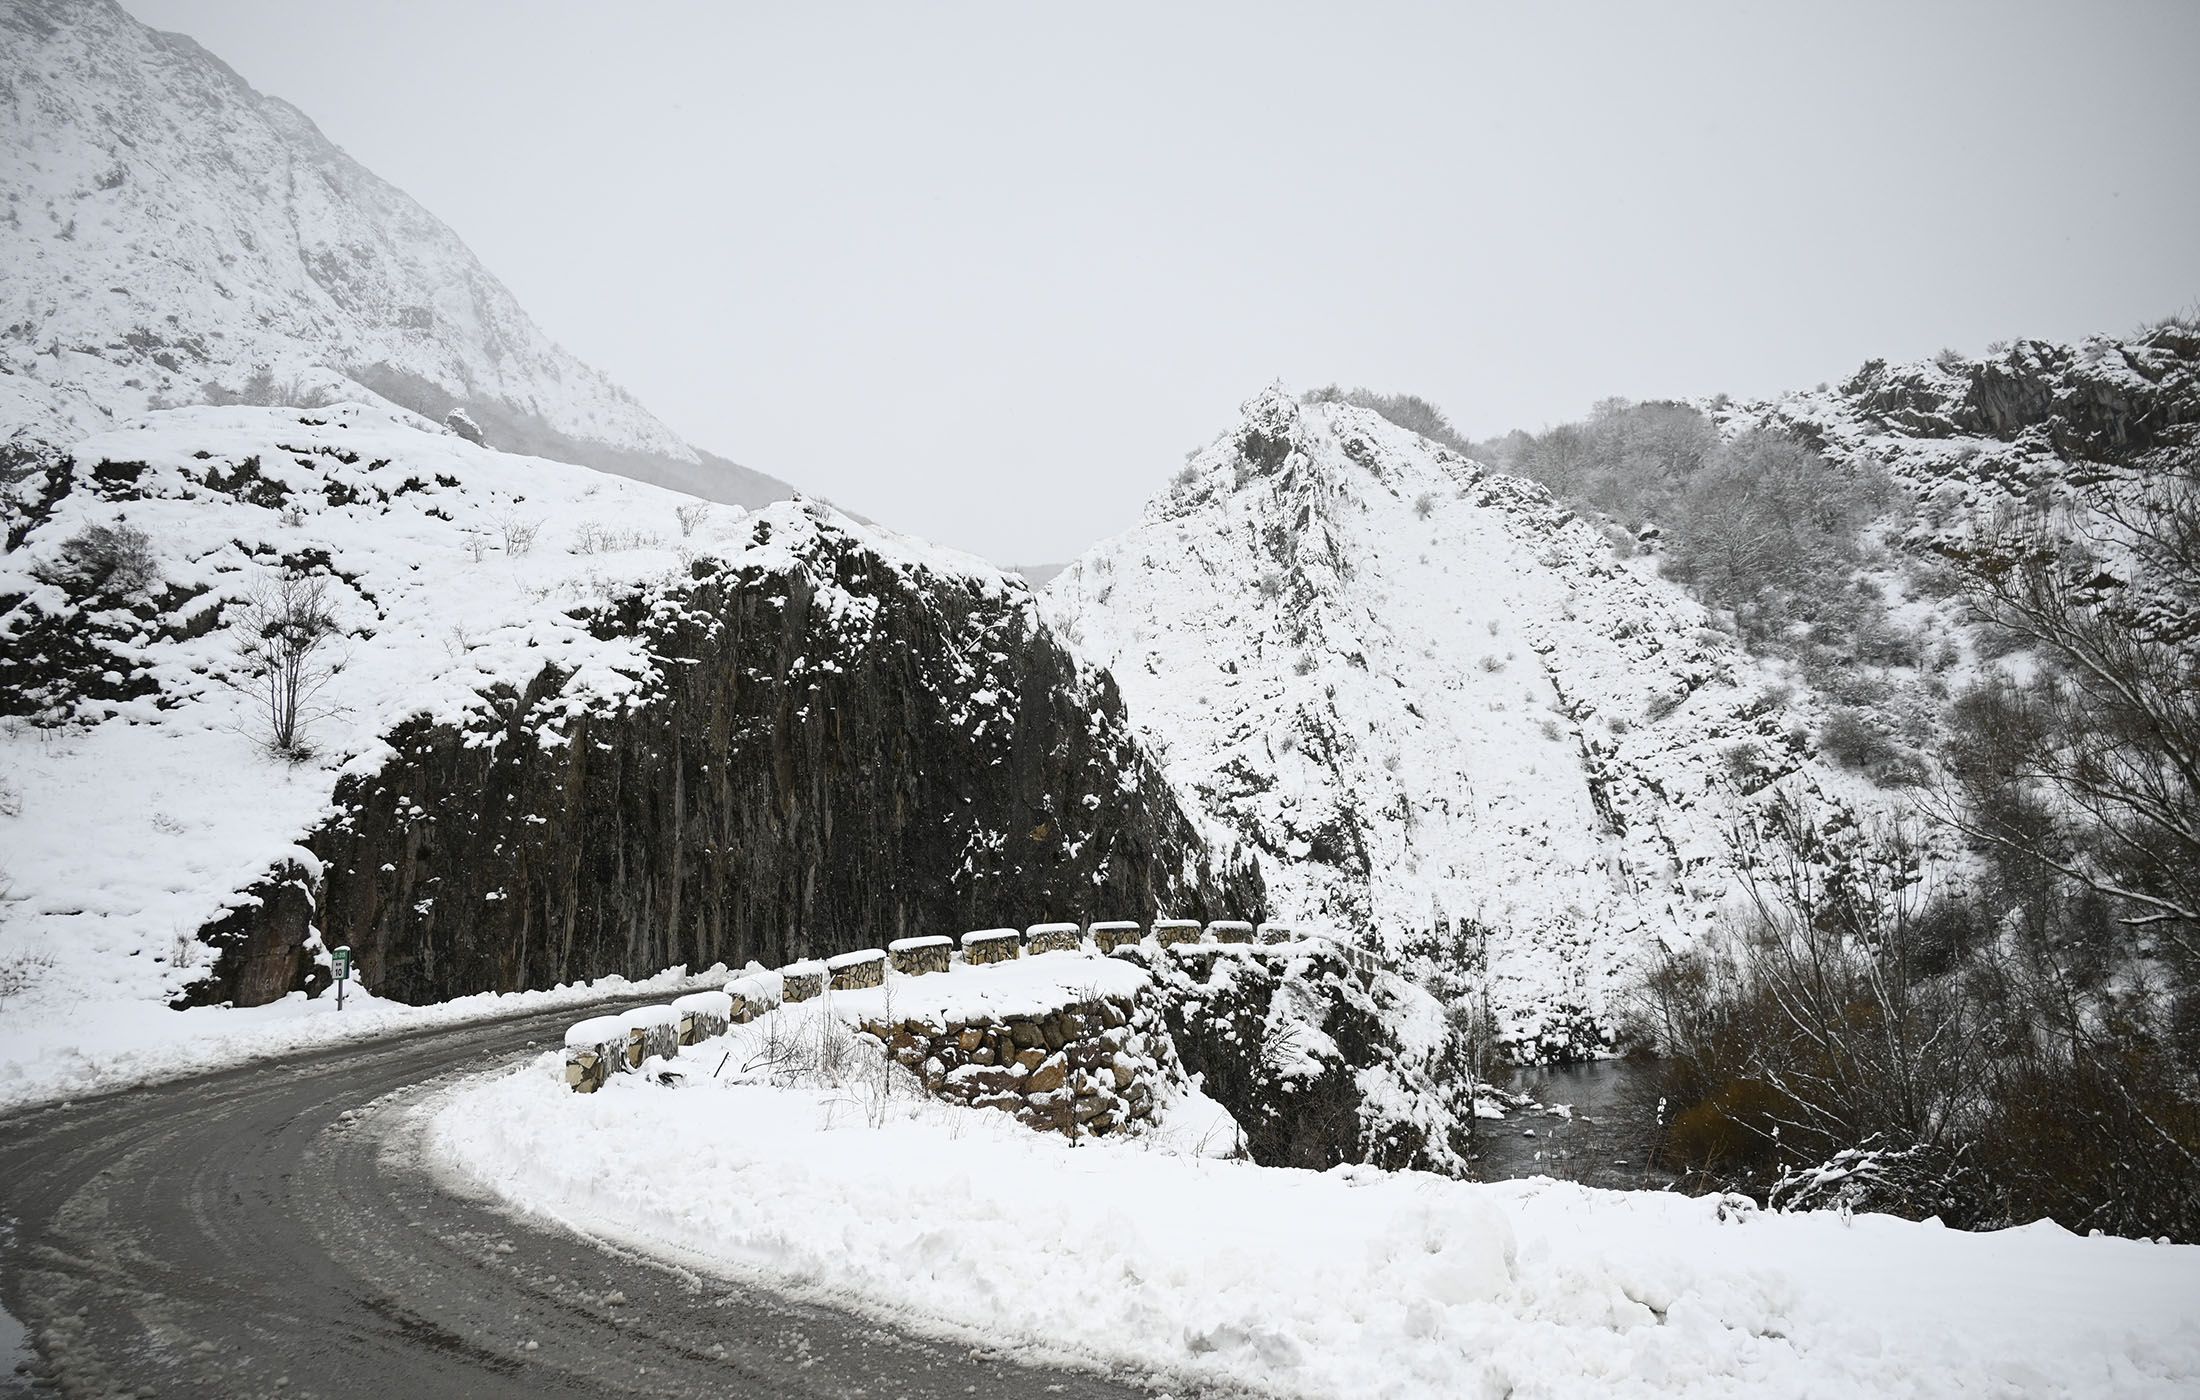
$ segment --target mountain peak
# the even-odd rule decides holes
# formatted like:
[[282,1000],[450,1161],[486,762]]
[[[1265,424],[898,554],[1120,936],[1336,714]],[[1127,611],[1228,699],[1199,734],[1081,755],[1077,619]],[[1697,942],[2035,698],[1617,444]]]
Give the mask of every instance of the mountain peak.
[[201,402],[309,403],[328,398],[377,397],[437,421],[461,407],[499,448],[575,462],[743,505],[785,496],[786,485],[699,452],[624,391],[548,337],[445,223],[342,151],[296,106],[262,94],[193,40],[151,30],[106,0],[38,0],[0,10],[0,185],[9,192],[0,238],[0,393],[12,446],[63,448],[140,412]]
[[1255,395],[1132,532],[1096,547],[1048,584],[1047,604],[1077,646],[1110,669],[1184,799],[1265,855],[1278,913],[1404,951],[1471,928],[1487,941],[1492,998],[1507,1036],[1533,1054],[1571,1054],[1598,1047],[1615,1026],[1612,999],[1657,944],[1687,942],[1735,892],[1717,868],[1726,826],[1769,797],[1778,778],[1814,789],[1818,780],[1754,668],[1691,600],[1642,562],[1617,559],[1606,539],[1532,483],[1491,471],[1369,409],[1334,401],[1302,403],[1273,388]]

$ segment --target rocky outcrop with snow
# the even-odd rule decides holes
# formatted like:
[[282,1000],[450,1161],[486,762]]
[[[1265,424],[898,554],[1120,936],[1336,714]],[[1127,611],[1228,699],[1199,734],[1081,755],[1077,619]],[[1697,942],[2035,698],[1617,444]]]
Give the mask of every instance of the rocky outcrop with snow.
[[1463,971],[1487,988],[1501,1035],[1519,1055],[1548,1057],[1594,1052],[1616,1024],[1614,997],[1654,946],[1693,938],[1734,895],[1726,828],[1780,789],[1812,791],[1825,781],[1751,663],[1646,562],[1618,560],[1605,541],[1530,482],[1494,473],[1358,407],[1300,403],[1273,389],[1250,400],[1238,425],[1196,456],[1135,529],[1088,552],[1048,586],[1047,607],[1082,653],[1109,667],[1178,790],[1261,853],[1277,917],[1330,924],[1420,966]]
[[[14,887],[0,914],[0,964],[26,974],[6,1004],[12,1027],[105,1002],[266,1001],[325,976],[325,946],[350,944],[368,987],[411,1002],[685,964],[776,962],[1049,913],[1260,917],[1258,873],[1205,840],[1130,733],[1113,686],[1058,645],[1027,587],[977,560],[871,529],[809,502],[744,512],[559,463],[486,450],[375,405],[314,410],[202,407],[154,414],[96,438],[10,489],[0,573],[1,861]],[[252,665],[270,591],[287,579],[313,585],[328,640],[308,658],[300,743],[271,755],[265,679]]]
[[2070,345],[2023,339],[1976,358],[1950,354],[1904,365],[1872,360],[1843,382],[1755,403],[1721,403],[1712,410],[1724,433],[1771,426],[1806,440],[1839,470],[1883,470],[1909,498],[1899,537],[1914,552],[1959,554],[1977,547],[1997,518],[2048,510],[2090,545],[2083,567],[2100,571],[2091,583],[2117,591],[2137,624],[2178,642],[2200,636],[2200,618],[2189,615],[2189,602],[2160,594],[2120,544],[2122,507],[2171,472],[2189,477],[2200,457],[2200,327],[2189,317],[2173,318],[2129,336],[2095,336]]
[[550,340],[444,223],[330,143],[298,108],[256,91],[192,40],[146,28],[109,0],[23,0],[0,9],[0,440],[19,455],[40,445],[65,446],[148,408],[236,395],[259,404],[372,393],[439,422],[458,408],[498,447],[602,467],[719,500],[755,505],[790,494],[784,484],[694,449],[616,385]]

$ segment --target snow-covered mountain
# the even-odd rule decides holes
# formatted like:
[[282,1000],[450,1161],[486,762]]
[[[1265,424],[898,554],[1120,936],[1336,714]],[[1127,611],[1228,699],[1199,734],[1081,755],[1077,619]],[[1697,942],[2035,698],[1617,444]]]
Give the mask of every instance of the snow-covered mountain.
[[191,39],[148,29],[109,0],[12,0],[0,13],[0,446],[64,447],[146,409],[232,398],[261,403],[376,396],[436,420],[462,407],[496,447],[599,467],[710,498],[752,506],[792,494],[785,484],[694,448],[616,385],[550,340],[444,223],[330,143],[298,108],[255,90]]
[[1259,850],[1278,916],[1328,922],[1405,954],[1467,940],[1466,962],[1483,963],[1498,1027],[1520,1053],[1567,1054],[1593,1048],[1614,1023],[1613,996],[1655,944],[1692,938],[1735,893],[1726,858],[1728,826],[1782,790],[1820,799],[1843,782],[1820,768],[1759,670],[1646,560],[1619,560],[1603,537],[1530,482],[1495,473],[1357,406],[1300,403],[1273,388],[1247,402],[1240,422],[1195,457],[1131,532],[1093,548],[1050,584],[1046,603],[1075,647],[1109,667],[1178,790]]

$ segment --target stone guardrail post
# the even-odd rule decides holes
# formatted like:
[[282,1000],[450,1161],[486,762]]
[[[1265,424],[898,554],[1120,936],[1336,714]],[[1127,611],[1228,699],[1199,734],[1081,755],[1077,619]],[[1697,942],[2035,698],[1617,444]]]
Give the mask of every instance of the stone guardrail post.
[[1089,930],[1090,936],[1097,951],[1103,954],[1113,953],[1118,947],[1139,942],[1143,936],[1143,926],[1136,921],[1102,921],[1091,923]]
[[1044,923],[1030,926],[1025,933],[1025,948],[1028,953],[1034,955],[1056,951],[1077,951],[1082,947],[1083,933],[1080,925],[1073,923]]
[[921,975],[946,972],[950,969],[954,940],[945,936],[925,936],[895,940],[887,946],[893,972],[904,975]]
[[730,1021],[735,1024],[745,1024],[782,1004],[783,974],[776,972],[759,972],[736,977],[727,983],[724,990],[731,1000]]
[[1199,942],[1203,934],[1203,926],[1197,920],[1155,920],[1152,926],[1152,936],[1158,946],[1165,948],[1179,944]]
[[838,955],[828,959],[825,965],[829,973],[831,989],[836,991],[878,987],[884,983],[887,967],[887,953],[880,949],[867,949]]
[[572,1025],[566,1033],[564,1043],[565,1081],[574,1092],[593,1093],[607,1081],[610,1075],[626,1068],[627,1027],[623,1016],[606,1015],[585,1019]]
[[689,1046],[723,1034],[732,1022],[732,998],[725,991],[701,991],[677,997],[671,1004],[678,1017],[677,1032],[679,1046]]
[[669,1005],[639,1007],[623,1014],[627,1032],[626,1047],[627,1069],[637,1069],[650,1056],[672,1057],[677,1053],[679,1013]]
[[782,999],[785,1004],[795,1004],[809,1000],[823,993],[828,986],[829,970],[823,961],[805,960],[790,964],[781,970],[782,988]]
[[965,962],[969,965],[981,965],[1018,958],[1022,951],[1022,935],[1018,930],[1011,928],[971,931],[962,935],[961,942]]

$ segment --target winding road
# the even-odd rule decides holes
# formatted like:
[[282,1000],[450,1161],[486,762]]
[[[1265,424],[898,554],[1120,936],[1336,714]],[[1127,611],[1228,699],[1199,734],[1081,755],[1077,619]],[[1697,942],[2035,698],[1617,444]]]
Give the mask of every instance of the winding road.
[[455,1077],[493,1069],[557,1044],[577,1011],[567,1009],[357,1043],[0,1119],[0,1304],[28,1327],[36,1348],[31,1378],[0,1376],[0,1394],[403,1397],[631,1395],[777,1397],[1117,1397],[1151,1393],[1130,1381],[1022,1365],[1009,1351],[918,1337],[854,1315],[794,1302],[641,1259],[453,1191],[420,1162],[421,1103]]

